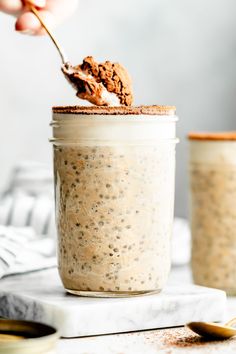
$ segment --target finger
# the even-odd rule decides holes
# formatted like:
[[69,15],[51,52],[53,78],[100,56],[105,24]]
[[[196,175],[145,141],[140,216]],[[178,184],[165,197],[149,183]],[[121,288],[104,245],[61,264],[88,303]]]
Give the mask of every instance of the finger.
[[23,9],[23,5],[21,0],[0,0],[0,11],[2,11],[9,14],[17,14]]
[[[37,18],[34,14],[30,12],[27,12],[23,14],[17,19],[15,26],[16,31],[26,34],[37,35],[45,34],[45,30],[42,28],[41,24]],[[45,10],[40,10],[39,13],[41,17],[47,26],[50,28],[54,27],[55,23],[54,16],[49,12]]]
[[27,6],[27,3],[31,4],[37,7],[42,8],[46,6],[46,0],[24,0],[24,2]]
[[46,0],[27,0],[23,1],[19,0],[0,0],[0,11],[2,11],[6,13],[16,15],[20,13],[23,9],[24,5],[28,4],[26,3],[28,2],[35,6],[39,8],[42,8],[46,6]]

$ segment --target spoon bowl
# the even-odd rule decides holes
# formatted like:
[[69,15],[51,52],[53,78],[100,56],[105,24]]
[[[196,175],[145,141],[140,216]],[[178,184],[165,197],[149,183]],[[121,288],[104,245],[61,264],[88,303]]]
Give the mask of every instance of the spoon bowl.
[[186,324],[186,326],[194,332],[206,338],[213,339],[227,339],[231,337],[236,335],[236,328],[232,328],[233,324],[236,324],[236,318],[235,318],[230,321],[225,324],[225,325],[221,324],[206,322],[191,322]]

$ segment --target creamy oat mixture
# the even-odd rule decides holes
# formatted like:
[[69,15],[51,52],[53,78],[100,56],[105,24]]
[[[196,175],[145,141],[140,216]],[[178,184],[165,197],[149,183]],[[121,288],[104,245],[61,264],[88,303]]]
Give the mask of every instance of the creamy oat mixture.
[[191,142],[192,146],[192,160],[190,166],[191,188],[191,209],[192,243],[192,267],[194,280],[197,284],[224,289],[229,293],[236,294],[236,274],[235,270],[236,252],[236,146],[235,142],[198,142]]
[[58,254],[60,275],[66,289],[100,292],[131,292],[160,290],[166,282],[170,267],[170,240],[172,228],[173,214],[175,153],[175,144],[168,144],[164,143],[157,146],[120,145],[116,146],[95,146],[66,145],[54,146],[57,222],[59,242]]

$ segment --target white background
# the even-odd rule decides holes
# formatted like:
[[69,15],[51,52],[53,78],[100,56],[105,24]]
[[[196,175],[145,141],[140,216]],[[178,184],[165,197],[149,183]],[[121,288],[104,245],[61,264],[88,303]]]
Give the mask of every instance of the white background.
[[[81,0],[77,13],[68,21],[56,30],[57,37],[64,46],[72,63],[77,64],[87,55],[93,55],[98,61],[109,60],[119,61],[126,66],[133,78],[136,104],[172,104],[177,106],[179,120],[178,127],[178,135],[181,141],[177,149],[176,215],[183,216],[187,214],[187,143],[185,137],[189,130],[223,130],[236,129],[236,0],[118,0]],[[6,184],[10,169],[18,161],[25,159],[52,163],[51,147],[47,140],[51,134],[49,126],[52,105],[63,105],[80,103],[60,72],[60,60],[48,37],[36,38],[24,36],[13,32],[14,20],[6,15],[0,14],[0,169],[0,189]]]

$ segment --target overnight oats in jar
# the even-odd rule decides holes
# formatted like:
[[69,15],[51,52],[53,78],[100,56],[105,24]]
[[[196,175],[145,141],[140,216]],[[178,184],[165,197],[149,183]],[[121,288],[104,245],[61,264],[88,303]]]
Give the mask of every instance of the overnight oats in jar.
[[228,133],[189,133],[190,147],[190,177],[191,199],[191,219],[192,241],[192,270],[195,283],[206,286],[223,289],[229,294],[236,295],[236,274],[235,270],[236,252],[236,132],[230,132]]
[[170,267],[170,243],[173,219],[175,166],[176,124],[175,107],[163,106],[117,107],[53,107],[53,131],[54,165],[56,208],[56,217],[58,237],[58,261],[60,277],[66,290],[74,294],[88,296],[125,296],[142,294],[160,291],[166,283]]

